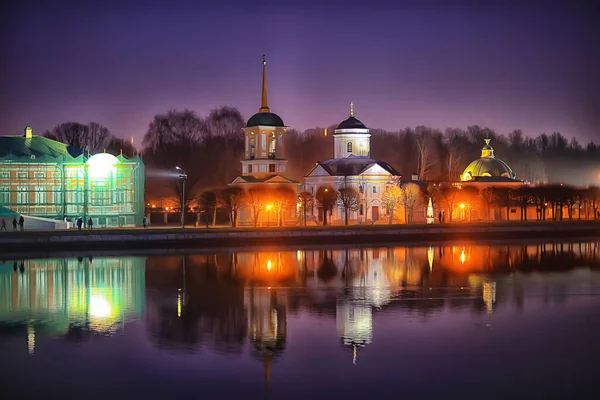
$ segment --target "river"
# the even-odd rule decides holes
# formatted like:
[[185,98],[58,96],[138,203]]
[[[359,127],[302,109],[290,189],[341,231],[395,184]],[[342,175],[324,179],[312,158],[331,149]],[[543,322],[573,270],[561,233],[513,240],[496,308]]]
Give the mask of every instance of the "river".
[[597,365],[600,354],[600,240],[579,242],[452,243],[428,246],[260,248],[198,253],[138,255],[114,254],[73,254],[57,258],[0,260],[0,369],[2,398],[174,398],[178,396],[205,398],[277,399],[394,397],[431,398],[581,398],[596,391]]

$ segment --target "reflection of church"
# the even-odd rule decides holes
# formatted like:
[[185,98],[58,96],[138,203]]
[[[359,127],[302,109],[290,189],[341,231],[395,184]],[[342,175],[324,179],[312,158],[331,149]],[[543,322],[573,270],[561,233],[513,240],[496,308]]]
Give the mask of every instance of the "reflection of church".
[[250,339],[252,355],[264,364],[265,381],[268,391],[270,387],[272,362],[274,361],[281,355],[285,348],[285,343],[287,336],[287,294],[280,289],[260,287],[246,287],[244,295],[244,304],[247,313],[248,329],[248,335]]
[[141,317],[143,311],[145,299],[144,258],[126,258],[75,259],[23,260],[0,265],[0,324],[9,324],[13,330],[26,329],[30,353],[34,351],[36,333],[41,332],[47,335],[85,336],[90,333],[113,333],[127,320]]
[[[354,109],[351,103],[350,117],[339,124],[334,135],[334,158],[316,164],[305,176],[304,190],[314,195],[318,187],[328,185],[337,190],[348,187],[356,189],[361,195],[361,203],[356,211],[351,211],[349,219],[360,222],[373,221],[378,221],[383,213],[381,202],[382,195],[388,185],[394,183],[400,178],[400,174],[386,162],[371,158],[369,129],[359,120],[354,117]],[[344,221],[343,211],[336,206],[332,212],[332,223]]]

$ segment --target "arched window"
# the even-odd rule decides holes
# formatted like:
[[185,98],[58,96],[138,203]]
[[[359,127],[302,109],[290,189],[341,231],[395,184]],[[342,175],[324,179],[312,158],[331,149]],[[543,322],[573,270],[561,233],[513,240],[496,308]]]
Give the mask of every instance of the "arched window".
[[353,149],[352,142],[348,142],[347,145],[347,151],[348,153],[352,153]]

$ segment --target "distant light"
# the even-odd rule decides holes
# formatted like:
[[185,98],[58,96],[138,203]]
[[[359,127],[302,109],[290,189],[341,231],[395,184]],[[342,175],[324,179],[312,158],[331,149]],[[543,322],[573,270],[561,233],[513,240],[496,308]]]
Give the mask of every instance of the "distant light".
[[168,211],[169,209],[168,205],[166,208],[165,206],[165,210]]
[[111,315],[111,306],[107,299],[101,296],[96,295],[91,297],[90,302],[90,313],[93,317],[100,318],[105,318]]
[[462,210],[463,209],[465,208],[465,204],[464,203],[460,203],[459,206]]
[[271,210],[272,209],[272,205],[270,204],[269,203],[266,207],[267,210]]
[[272,267],[272,263],[270,259],[269,261],[268,259],[267,266],[268,271],[271,271]]
[[156,208],[156,204],[155,206],[153,203],[152,208]]
[[465,252],[465,250],[463,249],[461,250],[460,261],[461,259],[461,264],[464,264],[466,259]]
[[326,187],[324,191],[327,192],[328,192],[328,189]]

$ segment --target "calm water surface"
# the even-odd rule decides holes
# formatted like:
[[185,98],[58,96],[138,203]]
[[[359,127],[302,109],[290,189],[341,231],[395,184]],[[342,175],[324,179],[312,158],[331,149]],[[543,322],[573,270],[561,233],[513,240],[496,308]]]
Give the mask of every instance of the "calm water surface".
[[468,244],[416,247],[276,249],[187,255],[0,260],[0,397],[5,398],[188,398],[364,398],[368,396],[426,398],[595,398],[600,367],[600,241],[578,243]]

